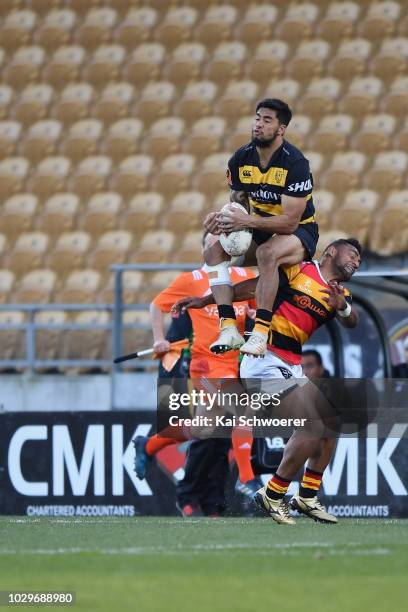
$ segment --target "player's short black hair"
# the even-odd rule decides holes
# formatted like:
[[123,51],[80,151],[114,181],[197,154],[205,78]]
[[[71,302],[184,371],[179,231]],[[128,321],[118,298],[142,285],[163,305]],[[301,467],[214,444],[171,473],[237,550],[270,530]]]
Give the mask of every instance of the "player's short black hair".
[[280,124],[288,125],[292,117],[292,112],[290,108],[287,103],[279,99],[266,98],[262,100],[257,104],[256,109],[256,113],[261,108],[267,108],[275,111]]
[[312,349],[307,349],[302,352],[302,356],[304,357],[307,356],[311,356],[315,357],[318,364],[318,365],[323,366],[323,362],[321,354],[316,350]]
[[348,244],[354,247],[358,252],[361,257],[362,251],[362,247],[360,243],[357,239],[353,238],[349,238],[345,239],[341,238],[343,239],[338,239],[332,242],[326,247],[325,252],[328,248],[332,246],[337,247],[343,244]]

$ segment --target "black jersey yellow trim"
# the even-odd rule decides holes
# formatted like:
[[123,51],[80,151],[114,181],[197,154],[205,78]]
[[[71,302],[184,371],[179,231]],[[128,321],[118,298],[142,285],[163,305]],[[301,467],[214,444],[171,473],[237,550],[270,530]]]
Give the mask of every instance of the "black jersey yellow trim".
[[257,166],[245,165],[239,167],[239,179],[242,184],[264,184],[273,185],[281,187],[285,186],[288,170],[281,167],[272,167],[263,173]]

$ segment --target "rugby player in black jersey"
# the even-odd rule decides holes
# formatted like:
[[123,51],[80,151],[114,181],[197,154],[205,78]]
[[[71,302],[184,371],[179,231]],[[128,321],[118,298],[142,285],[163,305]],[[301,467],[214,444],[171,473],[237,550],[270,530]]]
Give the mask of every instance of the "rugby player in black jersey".
[[204,224],[207,230],[214,234],[249,229],[253,231],[253,240],[245,259],[246,265],[257,265],[259,269],[259,280],[256,293],[257,306],[256,323],[246,343],[237,330],[234,311],[232,305],[232,288],[229,274],[230,256],[223,250],[219,241],[205,251],[205,260],[208,266],[211,290],[218,307],[221,329],[219,337],[210,347],[215,354],[238,348],[245,354],[263,356],[266,352],[268,333],[272,316],[272,309],[278,286],[278,268],[282,265],[293,265],[313,257],[318,239],[318,228],[315,220],[312,194],[313,182],[308,161],[299,150],[284,139],[285,132],[293,113],[286,103],[277,99],[265,99],[258,103],[253,125],[251,142],[237,150],[228,162],[227,176],[231,191],[230,200],[244,205],[248,212],[239,209],[210,213],[206,218]]

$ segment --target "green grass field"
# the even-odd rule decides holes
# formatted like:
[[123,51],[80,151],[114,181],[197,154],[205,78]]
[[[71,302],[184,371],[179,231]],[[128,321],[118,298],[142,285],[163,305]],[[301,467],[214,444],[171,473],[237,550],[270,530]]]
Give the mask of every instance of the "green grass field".
[[[86,610],[188,611],[203,612],[213,611],[296,610],[301,606],[312,611],[333,612],[398,612],[406,609],[405,595],[408,563],[408,522],[400,520],[344,520],[336,526],[321,525],[301,518],[294,527],[279,526],[268,519],[185,519],[169,518],[31,519],[23,517],[0,517],[0,590],[76,590],[77,602],[73,609]],[[20,610],[32,608],[19,606]]]

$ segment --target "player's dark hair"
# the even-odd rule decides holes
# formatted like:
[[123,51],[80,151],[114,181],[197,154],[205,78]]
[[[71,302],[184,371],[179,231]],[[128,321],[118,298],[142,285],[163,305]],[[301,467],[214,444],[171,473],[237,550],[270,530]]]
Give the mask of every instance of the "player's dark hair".
[[261,108],[267,108],[271,110],[275,111],[280,124],[288,125],[292,117],[292,112],[288,104],[283,101],[279,99],[266,98],[258,103],[256,107],[256,113]]
[[358,240],[354,238],[349,238],[345,239],[338,239],[332,242],[326,247],[325,252],[328,248],[332,246],[336,247],[340,246],[344,244],[348,244],[354,247],[358,252],[361,257],[362,249],[362,247]]
[[302,357],[311,356],[315,357],[318,364],[318,365],[323,366],[322,356],[321,355],[317,350],[311,349],[307,349],[302,352]]

